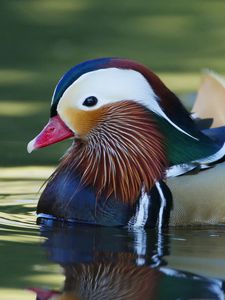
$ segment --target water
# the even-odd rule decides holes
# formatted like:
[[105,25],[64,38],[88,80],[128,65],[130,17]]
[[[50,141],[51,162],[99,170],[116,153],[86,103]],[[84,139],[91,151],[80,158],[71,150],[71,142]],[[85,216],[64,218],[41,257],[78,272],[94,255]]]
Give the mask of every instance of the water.
[[54,224],[36,225],[35,209],[38,197],[36,192],[41,185],[46,174],[42,175],[20,170],[20,179],[16,173],[12,176],[2,176],[1,184],[0,219],[0,263],[1,267],[0,280],[0,299],[6,300],[35,299],[37,293],[40,299],[64,299],[71,300],[96,299],[101,300],[122,299],[224,299],[225,261],[225,232],[224,227],[170,229],[162,233],[152,230],[138,230],[134,231],[117,228],[109,228],[86,226],[72,226],[68,224]]

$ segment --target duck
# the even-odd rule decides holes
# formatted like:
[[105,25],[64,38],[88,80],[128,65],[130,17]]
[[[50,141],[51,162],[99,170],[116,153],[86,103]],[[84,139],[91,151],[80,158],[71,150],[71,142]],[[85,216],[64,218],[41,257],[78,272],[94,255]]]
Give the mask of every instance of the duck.
[[55,171],[50,177],[37,205],[37,216],[40,221],[50,220],[108,226],[155,227],[162,228],[166,227],[171,223],[170,219],[171,211],[174,206],[171,190],[166,183],[167,178],[173,178],[188,173],[205,169],[223,158],[225,153],[224,141],[216,131],[211,135],[211,129],[201,130],[179,99],[160,79],[151,69],[137,62],[128,59],[114,58],[99,58],[83,62],[73,67],[62,76],[55,88],[51,103],[49,121],[42,131],[27,145],[28,152],[71,138],[73,143],[64,155]]

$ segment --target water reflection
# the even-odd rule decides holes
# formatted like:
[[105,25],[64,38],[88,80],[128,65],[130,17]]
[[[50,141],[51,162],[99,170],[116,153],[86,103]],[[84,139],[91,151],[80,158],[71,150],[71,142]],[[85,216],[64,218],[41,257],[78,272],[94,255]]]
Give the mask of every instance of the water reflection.
[[48,290],[34,289],[39,300],[55,299],[62,300],[92,300],[131,299],[131,300],[140,299],[224,299],[223,282],[220,280],[203,277],[192,273],[181,271],[168,267],[167,262],[164,257],[169,255],[171,242],[171,233],[167,232],[159,233],[153,230],[146,231],[141,229],[133,231],[119,228],[108,228],[88,226],[72,226],[54,223],[54,226],[47,224],[41,225],[41,235],[46,238],[43,247],[49,259],[62,267],[64,273],[65,279],[62,290],[57,292]]

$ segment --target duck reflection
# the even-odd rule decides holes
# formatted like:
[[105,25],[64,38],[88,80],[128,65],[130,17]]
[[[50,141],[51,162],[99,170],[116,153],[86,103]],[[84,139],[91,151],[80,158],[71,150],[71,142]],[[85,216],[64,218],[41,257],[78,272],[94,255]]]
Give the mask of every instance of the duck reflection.
[[41,226],[41,233],[46,239],[43,245],[50,260],[61,265],[64,271],[65,279],[64,285],[62,291],[58,292],[48,290],[32,289],[36,292],[38,300],[99,300],[128,299],[132,300],[159,299],[189,299],[193,298],[204,299],[223,299],[222,282],[218,280],[202,278],[196,275],[167,268],[166,261],[162,258],[166,255],[169,255],[169,234],[166,232],[162,233],[152,230],[146,232],[144,229],[132,230],[117,228],[111,228],[87,226],[77,226],[60,225],[55,223],[53,227],[46,226],[46,224]]

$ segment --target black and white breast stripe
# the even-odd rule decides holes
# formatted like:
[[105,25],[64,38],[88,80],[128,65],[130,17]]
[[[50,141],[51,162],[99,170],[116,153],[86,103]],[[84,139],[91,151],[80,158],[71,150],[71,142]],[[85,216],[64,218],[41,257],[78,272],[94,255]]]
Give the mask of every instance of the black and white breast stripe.
[[142,190],[141,196],[137,203],[135,215],[128,221],[128,227],[140,228],[141,227],[158,227],[159,229],[163,228],[168,227],[169,223],[170,216],[170,212],[172,208],[172,194],[166,184],[162,181],[158,181],[152,189],[149,195]]

